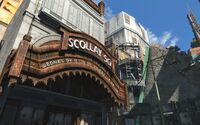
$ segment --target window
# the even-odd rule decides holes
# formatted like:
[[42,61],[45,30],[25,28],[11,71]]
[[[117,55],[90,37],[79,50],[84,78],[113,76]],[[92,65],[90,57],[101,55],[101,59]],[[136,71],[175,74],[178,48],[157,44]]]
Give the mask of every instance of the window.
[[145,32],[142,28],[141,30],[143,39],[145,39],[146,41]]
[[133,104],[135,102],[134,99],[134,95],[131,90],[128,95],[129,95],[129,99],[131,104]]
[[135,120],[133,119],[125,119],[125,125],[135,125]]
[[125,14],[125,22],[128,24],[130,24],[130,19],[129,15]]
[[68,114],[62,113],[50,113],[49,116],[48,125],[71,125],[72,123],[72,116]]
[[137,39],[134,37],[132,37],[132,42],[135,44],[137,44]]
[[16,124],[14,125],[41,125],[43,124],[43,120],[44,110],[40,109],[37,109],[29,106],[25,106],[21,108],[19,112],[18,119],[17,117]]

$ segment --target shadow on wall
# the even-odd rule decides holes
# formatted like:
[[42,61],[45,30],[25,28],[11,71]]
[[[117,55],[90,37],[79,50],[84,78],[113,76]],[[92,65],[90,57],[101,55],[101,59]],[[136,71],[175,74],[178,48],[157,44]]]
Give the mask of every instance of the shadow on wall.
[[[199,74],[200,76],[200,70],[198,69],[188,67],[189,65],[189,57],[186,53],[181,51],[176,47],[172,47],[168,49],[164,49],[159,47],[151,47],[150,60],[149,60],[147,77],[145,95],[145,102],[153,105],[157,104],[157,96],[155,87],[154,82],[153,71],[155,75],[159,90],[161,99],[161,103],[164,104],[168,103],[171,101],[181,101],[190,98],[194,98],[198,96],[200,96],[200,85],[198,82],[200,79]],[[152,61],[152,66],[151,64]]]

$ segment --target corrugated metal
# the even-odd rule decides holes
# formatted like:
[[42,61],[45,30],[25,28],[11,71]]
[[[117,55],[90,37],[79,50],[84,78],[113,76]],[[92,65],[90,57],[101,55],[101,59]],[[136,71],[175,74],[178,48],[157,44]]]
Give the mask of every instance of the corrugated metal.
[[81,7],[77,4],[72,2],[73,1],[65,0],[45,0],[42,6],[42,8],[41,12],[48,15],[49,16],[53,17],[53,19],[59,22],[76,30],[85,32],[85,33],[89,34],[96,39],[104,44],[104,26],[102,22],[95,18],[95,17],[99,15],[92,16],[84,9],[86,8]]

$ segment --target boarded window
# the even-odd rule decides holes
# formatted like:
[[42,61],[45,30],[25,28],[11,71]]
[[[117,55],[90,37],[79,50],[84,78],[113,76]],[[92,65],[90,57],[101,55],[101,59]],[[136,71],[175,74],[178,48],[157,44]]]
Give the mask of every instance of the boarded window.
[[130,24],[130,18],[126,13],[125,15],[125,22],[128,24]]
[[135,44],[137,44],[137,39],[134,37],[132,37],[132,42]]

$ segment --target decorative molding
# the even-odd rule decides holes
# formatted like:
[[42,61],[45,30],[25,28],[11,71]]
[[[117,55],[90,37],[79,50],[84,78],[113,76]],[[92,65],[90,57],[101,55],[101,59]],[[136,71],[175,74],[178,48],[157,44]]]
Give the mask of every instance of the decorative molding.
[[[91,43],[97,47],[102,50],[102,54],[106,54],[112,61],[112,66],[107,65],[105,61],[100,58],[98,54],[82,49],[73,48],[67,47],[65,43],[67,39],[58,37],[53,37],[59,35],[51,35],[45,36],[37,40],[30,46],[30,36],[25,36],[20,45],[16,53],[15,58],[9,72],[10,81],[10,85],[15,84],[19,78],[24,82],[27,78],[33,80],[34,85],[39,82],[47,83],[48,79],[55,79],[56,76],[61,76],[64,74],[68,74],[72,73],[73,75],[80,74],[87,74],[96,80],[100,82],[111,96],[119,105],[127,105],[127,90],[126,86],[117,76],[114,71],[115,69],[115,62],[116,60],[100,42],[86,34],[85,33],[73,31],[61,28],[61,31],[65,33],[61,36],[67,35],[70,38],[82,39]],[[61,56],[59,50],[64,50]]]
[[90,6],[101,15],[103,16],[104,14],[104,9],[105,5],[103,1],[101,1],[98,5],[91,0],[82,0],[85,2]]
[[11,67],[9,74],[9,77],[19,78],[19,77],[21,73],[22,68],[25,58],[27,52],[30,44],[31,38],[31,36],[25,35],[23,38],[23,40],[21,42],[17,52],[16,51],[16,55],[14,61],[14,62]]

